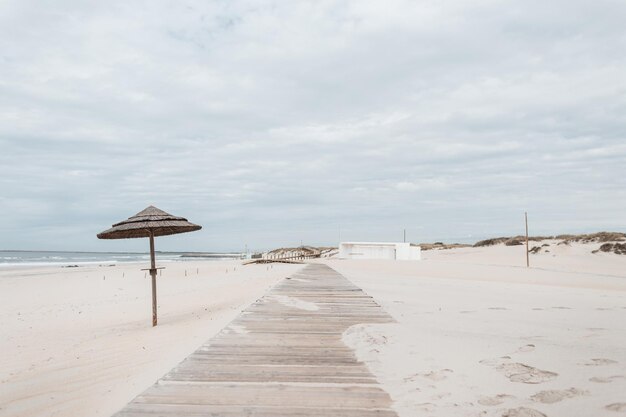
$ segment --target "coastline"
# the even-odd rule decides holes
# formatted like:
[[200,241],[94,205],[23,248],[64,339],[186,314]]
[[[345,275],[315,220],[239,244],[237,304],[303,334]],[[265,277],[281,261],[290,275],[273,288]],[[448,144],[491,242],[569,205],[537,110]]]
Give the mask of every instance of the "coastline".
[[[0,250],[0,270],[8,268],[23,266],[28,267],[39,267],[58,266],[62,267],[93,266],[108,266],[120,264],[145,263],[150,263],[150,254],[145,252],[101,252],[79,251],[37,251],[15,250]],[[241,259],[242,254],[236,253],[189,252],[173,252],[157,251],[157,258],[159,263],[184,262],[206,260],[228,260]]]

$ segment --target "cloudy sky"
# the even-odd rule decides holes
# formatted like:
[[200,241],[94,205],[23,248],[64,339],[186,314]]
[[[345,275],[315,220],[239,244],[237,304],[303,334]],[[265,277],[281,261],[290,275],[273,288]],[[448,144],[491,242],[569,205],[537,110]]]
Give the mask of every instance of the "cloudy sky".
[[50,1],[5,0],[0,3],[0,249],[128,250],[147,249],[145,240],[99,241],[94,235],[151,204],[204,226],[201,232],[159,239],[158,250],[233,250],[304,244],[335,244],[339,240],[401,240],[404,228],[410,241],[472,241],[489,236],[523,233],[523,212],[528,210],[532,234],[626,229],[626,25],[626,2],[618,0],[495,1],[491,0],[201,1]]

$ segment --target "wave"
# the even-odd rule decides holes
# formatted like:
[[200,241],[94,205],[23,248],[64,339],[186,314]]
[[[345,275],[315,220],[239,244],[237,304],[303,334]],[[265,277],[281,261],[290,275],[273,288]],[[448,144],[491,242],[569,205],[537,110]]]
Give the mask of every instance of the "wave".
[[[88,265],[136,263],[142,263],[149,262],[150,258],[149,254],[143,253],[107,253],[85,252],[56,252],[0,251],[0,267],[31,266],[49,266]],[[182,253],[157,253],[157,258],[159,263],[168,262],[179,262],[205,260],[209,261],[214,260],[233,259],[227,254],[210,254],[211,256],[200,258],[185,258]]]

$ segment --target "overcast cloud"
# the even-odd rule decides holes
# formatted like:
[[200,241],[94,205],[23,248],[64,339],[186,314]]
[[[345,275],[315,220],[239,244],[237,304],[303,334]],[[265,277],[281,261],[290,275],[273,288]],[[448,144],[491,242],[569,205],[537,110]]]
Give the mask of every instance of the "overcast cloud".
[[301,244],[336,244],[338,238],[356,240],[401,240],[403,227],[411,241],[472,241],[489,236],[522,233],[524,210],[528,210],[533,234],[625,229],[626,192],[626,1],[501,1],[479,0],[439,1],[153,1],[137,2],[35,1],[15,0],[0,3],[0,249],[146,250],[146,241],[98,241],[95,234],[151,204],[204,226],[201,232],[159,239],[157,250],[233,250]]

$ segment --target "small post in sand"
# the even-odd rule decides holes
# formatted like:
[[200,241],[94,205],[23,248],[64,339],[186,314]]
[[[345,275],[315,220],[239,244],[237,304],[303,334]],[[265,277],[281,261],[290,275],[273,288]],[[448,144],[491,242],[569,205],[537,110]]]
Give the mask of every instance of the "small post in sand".
[[529,248],[528,229],[528,223],[527,212],[525,212],[525,222],[526,242],[526,262],[528,268],[529,266]]

